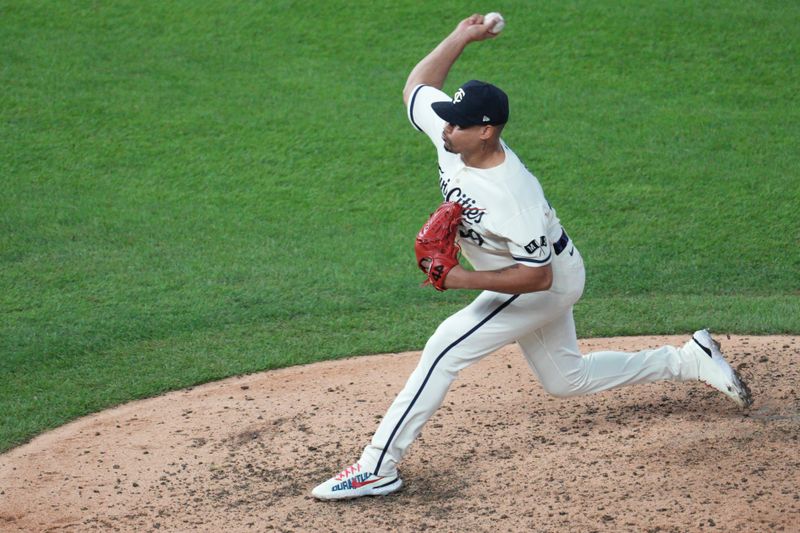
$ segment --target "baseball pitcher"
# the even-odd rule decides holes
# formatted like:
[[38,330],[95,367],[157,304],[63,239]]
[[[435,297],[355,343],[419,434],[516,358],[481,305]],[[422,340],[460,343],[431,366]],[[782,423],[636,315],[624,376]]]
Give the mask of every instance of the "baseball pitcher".
[[[500,136],[509,118],[508,96],[493,84],[472,80],[465,83],[450,97],[441,91],[450,68],[469,44],[496,37],[496,20],[475,14],[460,22],[452,33],[414,67],[406,81],[403,97],[411,125],[428,137],[435,147],[438,165],[438,183],[445,202],[418,233],[415,249],[418,265],[438,290],[473,289],[481,291],[473,302],[444,321],[427,342],[414,372],[387,412],[359,460],[311,491],[316,498],[330,500],[389,494],[402,487],[397,465],[424,425],[442,403],[450,385],[459,371],[513,341],[518,343],[530,367],[548,393],[561,397],[594,393],[618,387],[661,380],[703,381],[745,408],[752,402],[748,388],[724,359],[717,344],[706,330],[699,330],[681,347],[666,346],[633,353],[609,352],[579,353],[572,311],[584,288],[585,272],[581,255],[537,180]],[[475,267],[473,272],[458,264],[458,251]]]

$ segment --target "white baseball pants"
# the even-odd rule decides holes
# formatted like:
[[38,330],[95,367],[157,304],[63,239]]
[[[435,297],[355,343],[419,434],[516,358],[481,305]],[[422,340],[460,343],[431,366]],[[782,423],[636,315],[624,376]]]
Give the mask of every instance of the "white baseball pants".
[[598,392],[617,387],[669,379],[680,380],[697,378],[689,375],[689,365],[685,365],[681,376],[681,349],[669,346],[635,353],[599,352],[582,355],[579,350],[571,308],[582,295],[586,271],[577,249],[571,257],[567,252],[553,258],[554,280],[549,291],[512,295],[484,291],[469,305],[445,320],[426,344],[416,368],[382,420],[370,444],[366,447],[360,460],[364,466],[380,476],[395,476],[397,465],[426,422],[441,405],[449,387],[459,371],[511,342],[518,342],[528,363],[548,393],[562,397]]

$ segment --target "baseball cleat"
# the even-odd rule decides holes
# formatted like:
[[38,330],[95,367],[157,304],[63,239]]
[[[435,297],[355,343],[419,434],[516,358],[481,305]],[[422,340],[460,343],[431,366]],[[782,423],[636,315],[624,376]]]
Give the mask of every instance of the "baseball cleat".
[[397,491],[402,485],[402,480],[397,476],[383,477],[377,476],[363,468],[360,463],[355,463],[327,481],[319,485],[312,490],[312,494],[316,499],[329,500],[349,499],[365,496],[382,496]]
[[693,352],[697,355],[698,367],[698,379],[726,395],[743,408],[749,407],[753,402],[750,390],[747,385],[724,358],[721,352],[719,343],[712,338],[708,330],[702,329],[694,333],[691,341],[687,342],[686,346],[691,347]]

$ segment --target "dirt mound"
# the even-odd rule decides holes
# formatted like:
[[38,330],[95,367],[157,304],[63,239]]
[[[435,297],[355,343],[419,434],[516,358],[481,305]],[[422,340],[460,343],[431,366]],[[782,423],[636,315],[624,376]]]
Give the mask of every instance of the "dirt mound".
[[[331,531],[357,527],[374,531],[526,531],[795,531],[800,521],[800,343],[796,337],[719,337],[727,356],[749,382],[756,401],[750,412],[742,412],[724,396],[698,384],[656,383],[570,399],[551,398],[539,386],[516,347],[509,346],[462,372],[439,410],[400,466],[405,488],[389,497],[322,503],[310,498],[311,488],[357,459],[380,419],[418,360],[415,353],[353,358],[235,378],[132,403],[81,419],[0,456],[0,530],[7,531]],[[684,342],[686,336],[596,339],[580,341],[583,352],[605,349],[630,350]]]

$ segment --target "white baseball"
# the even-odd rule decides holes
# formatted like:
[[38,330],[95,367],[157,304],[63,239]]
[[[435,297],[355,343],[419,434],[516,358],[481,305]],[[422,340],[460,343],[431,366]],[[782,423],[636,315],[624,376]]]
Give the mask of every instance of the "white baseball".
[[497,21],[491,29],[490,32],[496,34],[500,33],[503,29],[505,25],[505,21],[501,14],[496,12],[489,12],[484,17],[484,24],[491,25],[493,21]]

